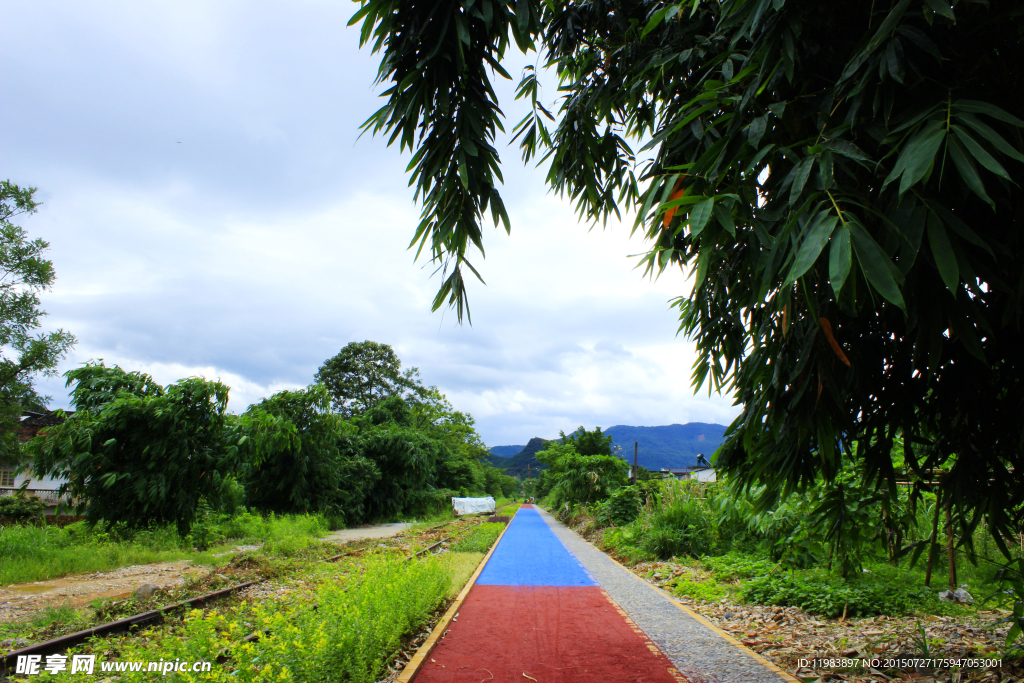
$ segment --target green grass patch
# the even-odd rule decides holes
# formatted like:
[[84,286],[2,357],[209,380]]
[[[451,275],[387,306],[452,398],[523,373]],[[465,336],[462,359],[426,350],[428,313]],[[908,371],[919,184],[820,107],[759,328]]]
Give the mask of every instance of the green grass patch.
[[[290,557],[319,544],[316,538],[327,531],[326,521],[318,516],[302,515],[270,516],[266,518],[248,513],[236,516],[202,520],[188,537],[182,538],[173,527],[158,527],[132,532],[102,524],[91,529],[82,522],[60,528],[53,526],[0,526],[0,584],[41,581],[70,574],[110,570],[124,566],[190,559],[196,564],[214,565],[226,562],[230,557],[216,555],[230,551],[236,543],[262,544],[266,553]],[[204,537],[206,550],[198,553],[194,548],[197,533]],[[223,545],[230,538],[230,546]]]
[[759,577],[746,582],[744,586],[745,601],[754,603],[798,607],[808,612],[834,618],[845,614],[849,617],[863,617],[879,615],[899,615],[925,611],[934,613],[943,609],[935,591],[914,583],[867,575],[846,581],[819,569]]
[[[178,629],[153,629],[142,637],[96,641],[96,653],[116,650],[119,660],[155,661],[180,659],[213,661],[222,653],[231,657],[228,663],[214,665],[211,671],[196,677],[205,681],[239,683],[301,681],[305,683],[328,680],[367,683],[381,679],[404,634],[415,631],[463,585],[482,557],[479,553],[451,553],[411,562],[395,555],[374,556],[357,562],[318,566],[307,575],[316,585],[296,598],[253,604],[244,603],[219,611],[192,611]],[[118,674],[121,681],[152,681],[152,672]],[[265,633],[258,641],[244,644],[239,641],[254,630]]]
[[461,539],[454,544],[451,548],[453,552],[463,552],[486,553],[497,538],[502,532],[506,525],[503,523],[482,523]]
[[731,553],[723,556],[703,558],[702,563],[706,569],[714,573],[716,580],[727,581],[739,579],[747,579],[765,576],[779,567],[778,563],[758,557],[736,553]]
[[687,597],[700,601],[711,602],[716,602],[728,596],[730,592],[736,593],[736,587],[732,586],[724,586],[720,584],[714,579],[708,579],[701,581],[697,581],[681,580],[677,581],[672,591],[675,595]]

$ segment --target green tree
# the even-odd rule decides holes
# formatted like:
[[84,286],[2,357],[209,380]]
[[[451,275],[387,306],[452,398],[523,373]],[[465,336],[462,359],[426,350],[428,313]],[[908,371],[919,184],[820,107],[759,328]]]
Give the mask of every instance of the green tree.
[[0,461],[12,462],[18,459],[17,425],[24,409],[41,410],[49,399],[38,394],[33,385],[33,378],[40,374],[50,376],[56,375],[56,366],[76,341],[73,335],[62,330],[46,333],[37,332],[45,312],[40,309],[39,292],[50,288],[56,278],[52,263],[42,256],[50,245],[42,239],[29,240],[25,230],[10,221],[17,216],[34,213],[39,205],[34,199],[36,188],[21,188],[7,180],[0,183]]
[[315,375],[316,381],[324,385],[331,394],[334,410],[346,416],[358,415],[372,408],[385,399],[394,396],[416,395],[424,389],[417,378],[418,370],[414,367],[402,373],[400,360],[390,345],[367,340],[363,342],[350,342],[338,354],[324,362]]
[[266,453],[259,464],[251,468],[246,478],[246,502],[259,509],[284,513],[295,512],[320,512],[343,515],[349,522],[360,521],[364,515],[363,503],[366,493],[381,476],[375,465],[361,456],[355,443],[347,434],[341,417],[330,411],[331,396],[323,385],[313,385],[304,390],[282,391],[251,406],[246,413],[253,416],[261,412],[283,419],[294,429],[295,437]]
[[611,443],[612,437],[604,435],[600,427],[595,427],[594,431],[588,431],[581,425],[577,430],[568,435],[561,431],[560,436],[563,444],[571,444],[577,453],[584,456],[595,455],[612,455]]
[[227,415],[228,386],[200,378],[186,378],[163,388],[143,373],[129,373],[116,366],[91,363],[65,373],[69,385],[75,383],[72,399],[76,414],[26,444],[35,476],[65,479],[60,491],[78,500],[78,509],[92,525],[102,520],[134,527],[174,522],[182,534],[188,533],[201,498],[217,506],[226,478],[236,471],[243,460],[258,463],[262,453],[296,439],[294,426],[266,413],[236,417]]
[[922,488],[934,480],[952,504],[965,539],[984,513],[1000,544],[1024,498],[1021,445],[1024,440],[1021,324],[1023,303],[1021,105],[1017,93],[1024,50],[1024,15],[1014,3],[885,0],[875,3],[824,3],[811,0],[696,0],[692,2],[506,2],[365,0],[352,22],[362,21],[361,39],[383,55],[378,80],[389,83],[385,105],[364,124],[414,153],[410,167],[424,211],[414,239],[447,269],[434,309],[448,301],[462,316],[466,297],[461,268],[473,246],[482,249],[481,217],[486,208],[509,229],[496,186],[499,159],[493,145],[501,115],[488,73],[499,73],[511,36],[522,51],[539,50],[559,75],[563,97],[557,115],[540,105],[537,75],[528,68],[517,92],[533,109],[516,128],[525,161],[544,154],[551,188],[573,199],[581,216],[599,222],[628,209],[652,244],[644,263],[652,274],[671,266],[691,269],[693,292],[678,299],[682,330],[698,344],[693,384],[729,390],[743,407],[717,454],[716,466],[746,486],[764,485],[763,507],[789,492],[835,478],[849,457],[861,462],[868,482],[895,492],[894,439],[903,435],[908,471]]
[[628,466],[622,459],[606,454],[583,455],[577,452],[573,441],[563,436],[562,443],[550,443],[547,449],[536,454],[537,460],[550,466],[541,476],[555,504],[559,506],[581,504],[588,505],[605,500],[613,491],[626,484]]

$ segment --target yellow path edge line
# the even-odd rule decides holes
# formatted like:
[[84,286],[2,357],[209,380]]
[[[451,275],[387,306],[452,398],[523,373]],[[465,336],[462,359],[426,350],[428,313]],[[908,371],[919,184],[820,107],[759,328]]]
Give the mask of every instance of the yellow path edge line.
[[510,520],[468,580],[449,608],[436,625],[427,639],[420,647],[400,674],[394,683],[409,683],[432,651],[454,617],[488,561],[510,525]]
[[[697,620],[722,638],[729,644],[757,661],[789,683],[803,683],[803,681],[789,673],[760,654],[739,642],[735,637],[718,627],[701,615],[677,600],[662,588],[645,581],[631,570],[609,554],[602,550],[567,526],[563,524],[565,528],[574,533],[582,540],[604,554],[610,559],[621,567],[628,571],[649,586],[664,595],[667,599],[681,610]],[[551,515],[554,520],[561,522]]]

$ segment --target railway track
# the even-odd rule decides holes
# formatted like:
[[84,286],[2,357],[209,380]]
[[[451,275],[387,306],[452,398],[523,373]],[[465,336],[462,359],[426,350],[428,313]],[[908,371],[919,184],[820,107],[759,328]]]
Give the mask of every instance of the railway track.
[[[205,606],[209,603],[230,597],[239,591],[266,582],[271,578],[241,583],[200,596],[103,624],[13,651],[0,657],[0,677],[5,677],[14,671],[19,656],[34,655],[44,656],[62,653],[95,637],[105,637],[122,633],[130,633],[134,629],[161,623],[165,616],[178,610]],[[465,529],[463,533],[446,537],[419,551],[408,556],[406,561],[421,557],[445,543],[465,535],[483,521],[482,517],[477,523]],[[333,563],[345,558],[359,555],[372,548],[367,547],[350,551],[319,560],[314,563]],[[254,633],[243,638],[241,642],[251,642],[259,639],[262,634]],[[438,530],[453,522],[446,522],[426,530],[424,534]]]

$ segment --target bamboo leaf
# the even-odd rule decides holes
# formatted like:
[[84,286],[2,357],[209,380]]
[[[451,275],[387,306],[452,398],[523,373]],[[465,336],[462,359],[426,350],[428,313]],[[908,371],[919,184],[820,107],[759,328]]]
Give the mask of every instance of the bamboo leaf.
[[852,263],[852,257],[850,231],[847,225],[842,225],[833,234],[831,241],[829,264],[829,279],[837,299],[848,277]]
[[925,0],[926,3],[935,13],[945,17],[955,22],[955,16],[952,8],[948,0]]
[[902,276],[882,249],[866,230],[857,221],[851,221],[847,224],[850,228],[851,242],[862,272],[874,289],[886,299],[906,312],[906,306],[897,281],[897,276],[902,280]]
[[887,46],[886,53],[886,62],[888,70],[893,79],[899,83],[903,84],[905,72],[903,48],[898,38],[894,38]]
[[1024,162],[1024,155],[1015,148],[998,133],[971,114],[964,113],[956,116],[958,120],[974,129],[980,135],[990,142],[999,152],[1019,161]]
[[668,11],[669,7],[667,6],[653,14],[647,25],[641,34],[641,39],[657,27],[664,19]]
[[969,113],[982,113],[1015,126],[1024,127],[1024,121],[1010,114],[1001,108],[991,104],[979,101],[969,100],[960,100],[952,104],[952,109],[956,111],[961,111]]
[[934,214],[929,214],[927,225],[927,232],[932,254],[941,278],[949,291],[955,296],[959,285],[959,270],[955,254],[949,238],[939,218]]
[[797,203],[813,167],[815,159],[814,155],[808,155],[796,165],[793,171],[793,180],[791,188],[789,201],[790,205]]
[[736,231],[736,227],[729,210],[724,207],[721,203],[716,203],[714,206],[714,212],[717,219],[722,226],[731,236],[735,237]]
[[1010,176],[1001,164],[993,157],[976,141],[964,130],[956,125],[952,125],[952,129],[966,149],[984,166],[994,173],[1003,177],[1008,180],[1011,180]]
[[829,215],[823,210],[812,219],[784,283],[784,288],[801,277],[814,265],[832,234],[839,218]]
[[968,157],[966,152],[955,137],[949,140],[950,154],[960,174],[967,186],[994,209],[995,209],[994,201],[988,196],[985,190],[984,185],[972,160]]
[[756,148],[760,141],[766,129],[766,116],[762,116],[754,119],[748,126],[748,133],[747,135],[749,144]]
[[900,196],[912,186],[926,176],[935,159],[942,142],[946,137],[946,132],[939,121],[924,129],[905,147],[904,154],[908,155],[905,170],[902,177],[899,190]]
[[706,225],[712,213],[714,205],[714,197],[706,197],[698,201],[690,211],[688,218],[689,227],[691,236],[695,237],[701,233]]

